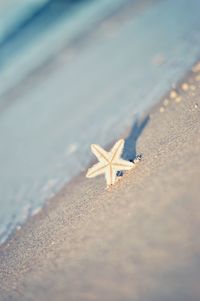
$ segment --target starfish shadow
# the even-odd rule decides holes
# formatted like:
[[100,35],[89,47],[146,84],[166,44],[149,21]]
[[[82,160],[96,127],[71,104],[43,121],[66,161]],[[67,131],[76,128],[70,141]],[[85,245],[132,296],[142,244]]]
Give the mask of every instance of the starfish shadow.
[[[147,116],[142,119],[141,119],[137,117],[132,126],[130,133],[126,139],[125,140],[124,151],[123,149],[122,158],[125,160],[133,162],[135,159],[139,159],[139,161],[142,157],[142,153],[137,156],[136,150],[136,147],[137,141],[144,129],[147,125],[150,119],[149,115],[147,115]],[[117,176],[123,176],[123,172],[119,171],[117,174]]]

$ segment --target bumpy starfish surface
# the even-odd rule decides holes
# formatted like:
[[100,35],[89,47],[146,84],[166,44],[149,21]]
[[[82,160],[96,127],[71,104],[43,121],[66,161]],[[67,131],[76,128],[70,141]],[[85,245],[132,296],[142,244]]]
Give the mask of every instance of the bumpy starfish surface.
[[116,181],[116,177],[117,171],[122,171],[129,170],[134,167],[134,163],[121,159],[121,155],[124,147],[124,140],[122,139],[117,142],[109,152],[106,151],[98,145],[94,144],[91,145],[91,149],[92,151],[99,161],[99,162],[90,168],[89,168],[87,172],[86,177],[90,178],[95,177],[102,174],[105,174],[106,181],[107,183],[107,187],[114,184]]

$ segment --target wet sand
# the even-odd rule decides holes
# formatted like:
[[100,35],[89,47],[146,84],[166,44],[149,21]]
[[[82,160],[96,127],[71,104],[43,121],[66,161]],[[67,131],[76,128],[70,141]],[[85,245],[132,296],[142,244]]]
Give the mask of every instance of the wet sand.
[[149,113],[150,119],[137,141],[137,154],[142,154],[142,159],[133,170],[125,174],[119,182],[109,191],[105,191],[105,179],[101,177],[89,180],[82,174],[65,187],[44,209],[28,221],[20,230],[13,234],[9,241],[0,247],[0,300],[40,301],[45,300],[102,300],[179,301],[200,301],[200,240],[199,236],[200,216],[200,81],[195,81],[196,73],[188,77],[189,86],[184,88],[178,87],[178,96],[172,93]]

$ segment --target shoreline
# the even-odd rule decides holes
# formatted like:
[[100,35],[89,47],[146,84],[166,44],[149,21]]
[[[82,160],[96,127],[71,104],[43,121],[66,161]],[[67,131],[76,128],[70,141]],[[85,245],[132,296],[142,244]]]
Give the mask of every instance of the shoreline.
[[[155,105],[149,114],[150,120],[137,142],[137,154],[143,153],[143,157],[133,170],[125,174],[119,182],[109,191],[105,190],[104,178],[100,177],[89,180],[85,178],[85,173],[81,173],[70,182],[53,198],[49,201],[39,213],[28,220],[19,231],[15,231],[7,242],[0,246],[0,300],[61,300],[101,300],[106,298],[113,300],[161,300],[161,296],[168,296],[168,300],[174,300],[176,292],[179,296],[187,290],[187,297],[191,300],[199,300],[200,293],[198,287],[200,272],[194,268],[200,257],[200,243],[195,234],[200,224],[198,210],[200,210],[198,180],[200,176],[199,142],[200,128],[200,81],[195,81],[196,74],[190,73],[188,77],[188,88],[185,92],[180,86],[178,96],[164,98],[159,104]],[[172,295],[167,295],[166,287],[172,287]],[[188,265],[190,269],[190,279],[187,278]],[[174,278],[178,283],[178,287],[172,282]],[[188,264],[185,270],[184,261]],[[130,285],[134,279],[135,285]]]
[[[8,235],[5,233],[3,233],[2,238],[7,235],[7,238],[2,240],[2,242],[0,242],[0,248],[9,243],[10,240],[15,236],[17,232],[21,230],[21,228],[25,226],[27,222],[36,216],[42,211],[47,209],[49,205],[53,202],[57,202],[57,199],[59,199],[59,197],[63,192],[67,186],[71,186],[72,184],[79,180],[77,179],[84,177],[86,172],[88,168],[94,164],[95,164],[96,160],[96,159],[93,154],[92,156],[93,158],[90,162],[86,167],[85,170],[74,176],[68,181],[67,181],[61,189],[57,191],[54,195],[47,199],[46,200],[42,206],[37,208],[29,215],[27,217],[21,224],[17,224],[15,228]],[[163,107],[164,100],[169,96],[167,92],[158,102],[150,106],[140,114],[138,112],[135,116],[133,113],[133,121],[134,121],[132,126],[138,122],[139,126],[145,119],[145,118],[149,117],[151,113],[157,111],[155,110],[159,110],[160,107]],[[181,84],[189,79],[190,83],[190,84],[194,82],[195,72],[191,72],[193,68],[200,63],[200,60],[197,60],[196,64],[194,64],[191,70],[187,72],[187,75],[186,75],[179,80],[174,87],[175,91],[177,86],[180,89]],[[131,131],[131,126],[126,126],[124,132],[122,136],[126,141]],[[111,143],[107,144],[105,148],[109,150],[116,141],[112,141]],[[129,160],[125,155],[124,159]],[[136,157],[136,150],[134,150],[135,155]],[[198,72],[197,75],[198,77]]]

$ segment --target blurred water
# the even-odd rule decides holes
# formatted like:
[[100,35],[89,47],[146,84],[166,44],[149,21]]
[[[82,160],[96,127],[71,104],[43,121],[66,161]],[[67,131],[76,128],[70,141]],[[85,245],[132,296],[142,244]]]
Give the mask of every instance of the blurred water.
[[[200,1],[174,0],[145,2],[110,0],[79,3],[73,14],[59,21],[49,30],[39,33],[33,42],[18,49],[19,41],[26,41],[28,32],[17,40],[15,46],[16,50],[9,54],[1,68],[0,131],[1,142],[0,154],[0,237],[3,242],[15,227],[23,222],[29,215],[33,214],[43,205],[45,200],[55,193],[76,174],[85,169],[92,157],[89,147],[90,143],[98,143],[104,146],[120,136],[126,127],[132,123],[135,115],[141,113],[157,101],[173,85],[177,82],[199,57],[200,49]],[[16,88],[10,92],[12,87]],[[23,79],[28,77],[28,81]]]
[[74,40],[78,40],[84,37],[87,32],[92,30],[107,16],[113,13],[122,6],[127,6],[125,4],[137,2],[134,0],[103,0],[99,1],[93,0],[49,0],[47,4],[34,10],[27,15],[27,10],[32,8],[24,6],[23,22],[18,24],[19,17],[17,14],[16,24],[16,29],[11,31],[4,40],[0,41],[0,79],[2,84],[0,86],[0,95],[4,93],[19,82],[38,67],[40,67],[47,61],[51,60],[64,45],[71,44]]

